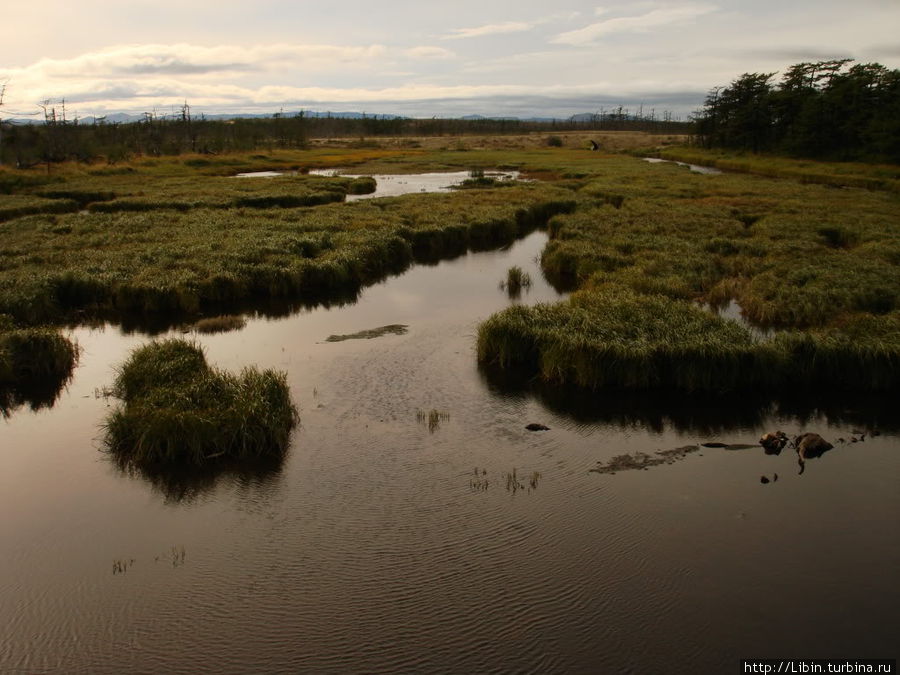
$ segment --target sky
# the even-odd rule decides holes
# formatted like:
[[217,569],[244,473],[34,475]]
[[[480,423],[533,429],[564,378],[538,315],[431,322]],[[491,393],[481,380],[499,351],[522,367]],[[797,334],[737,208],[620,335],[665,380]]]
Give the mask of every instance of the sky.
[[707,92],[748,72],[781,72],[794,63],[847,57],[900,69],[900,0],[708,0],[585,2],[578,0],[409,1],[205,0],[46,0],[39,2],[6,2],[0,23],[0,84],[7,83],[0,116],[7,118],[40,111],[39,103],[58,105],[64,98],[69,119],[117,112],[169,114],[187,102],[195,114],[312,110],[447,117],[471,114],[537,117],[599,112],[618,106],[684,118],[700,107]]

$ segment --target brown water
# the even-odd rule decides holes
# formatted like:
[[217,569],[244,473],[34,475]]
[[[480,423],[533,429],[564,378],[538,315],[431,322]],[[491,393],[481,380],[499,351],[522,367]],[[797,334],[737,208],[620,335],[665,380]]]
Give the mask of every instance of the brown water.
[[[537,232],[504,251],[472,254],[433,266],[421,266],[364,291],[357,304],[309,311],[278,319],[252,318],[240,332],[199,337],[213,363],[233,370],[245,364],[285,369],[303,420],[282,466],[181,479],[121,474],[99,450],[100,425],[112,402],[97,394],[129,351],[150,338],[112,328],[73,330],[85,353],[71,383],[52,410],[18,409],[0,428],[0,673],[377,673],[738,672],[738,659],[757,657],[896,657],[900,555],[900,437],[891,402],[830,397],[827,417],[807,401],[725,400],[564,393],[478,371],[473,350],[477,323],[512,302],[498,286],[511,264],[529,271],[535,285],[516,302],[556,300],[535,262],[546,237]],[[589,470],[621,453],[648,452],[707,441],[750,443],[774,429],[818,431],[837,446],[798,473],[796,453],[706,448],[672,464],[602,476]],[[390,324],[407,325],[407,333],[326,343],[329,335],[348,335]],[[856,425],[879,427],[880,435],[849,443]],[[416,414],[434,409],[446,414],[432,430]],[[515,469],[523,489],[509,490],[506,475]],[[526,432],[529,422],[546,424],[550,431]],[[761,474],[780,479],[763,486]]]

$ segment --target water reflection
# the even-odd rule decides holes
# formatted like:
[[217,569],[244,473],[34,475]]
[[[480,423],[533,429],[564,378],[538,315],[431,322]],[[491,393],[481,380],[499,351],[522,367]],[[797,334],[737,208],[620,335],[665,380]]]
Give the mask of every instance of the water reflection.
[[723,173],[720,169],[699,165],[691,164],[683,162],[663,159],[659,158],[643,158],[643,160],[649,163],[671,163],[680,166],[690,167],[689,168],[691,172],[706,175],[718,175]]
[[33,411],[52,408],[64,389],[68,379],[56,382],[48,382],[28,383],[23,386],[0,386],[0,416],[5,418],[10,416],[21,407],[26,406]]
[[900,415],[894,402],[877,395],[844,393],[802,392],[775,395],[767,392],[736,392],[721,394],[690,394],[668,391],[594,391],[568,386],[564,387],[548,383],[525,371],[502,370],[479,364],[479,371],[484,382],[495,394],[505,397],[522,398],[533,397],[556,414],[573,419],[581,425],[600,424],[629,428],[642,428],[658,433],[668,430],[697,433],[706,435],[762,426],[772,418],[792,419],[802,426],[827,419],[831,425],[854,425],[866,428],[892,431],[900,429]]
[[154,465],[137,465],[108,452],[107,459],[119,475],[148,483],[154,493],[161,495],[166,504],[190,505],[225,486],[232,485],[240,493],[249,496],[253,494],[268,494],[280,482],[284,461],[282,457],[250,462],[216,463],[203,467],[177,467]]
[[26,406],[33,411],[52,408],[59,398],[72,378],[74,363],[65,373],[58,373],[43,377],[23,377],[12,383],[0,384],[0,416],[7,418],[20,408]]

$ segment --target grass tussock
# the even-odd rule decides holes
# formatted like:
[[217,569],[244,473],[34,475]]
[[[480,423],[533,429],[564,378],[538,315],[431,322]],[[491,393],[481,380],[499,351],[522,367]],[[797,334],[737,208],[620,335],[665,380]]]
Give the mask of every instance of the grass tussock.
[[281,457],[286,452],[291,431],[299,420],[283,373],[246,368],[237,375],[210,368],[200,347],[186,341],[173,339],[149,344],[134,351],[119,371],[112,392],[124,402],[110,414],[105,425],[105,444],[118,460],[137,466],[153,465],[200,466],[215,461],[247,461]]
[[530,275],[517,266],[513,266],[508,269],[506,279],[500,283],[500,287],[507,291],[508,295],[512,298],[518,297],[523,289],[530,289],[532,282]]

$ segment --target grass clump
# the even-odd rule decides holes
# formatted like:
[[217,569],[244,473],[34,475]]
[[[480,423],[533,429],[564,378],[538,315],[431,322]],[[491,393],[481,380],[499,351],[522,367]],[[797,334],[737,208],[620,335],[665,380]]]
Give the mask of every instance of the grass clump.
[[522,270],[519,266],[513,266],[508,269],[506,279],[500,283],[500,287],[506,290],[511,298],[518,297],[521,293],[522,289],[530,289],[532,282],[530,275]]
[[287,450],[290,434],[298,420],[298,414],[291,400],[285,374],[246,367],[238,376],[208,366],[201,347],[183,340],[173,339],[149,344],[134,351],[120,370],[112,391],[125,402],[110,414],[105,426],[105,445],[120,461],[136,466],[201,466],[212,461],[243,461],[282,457]]

